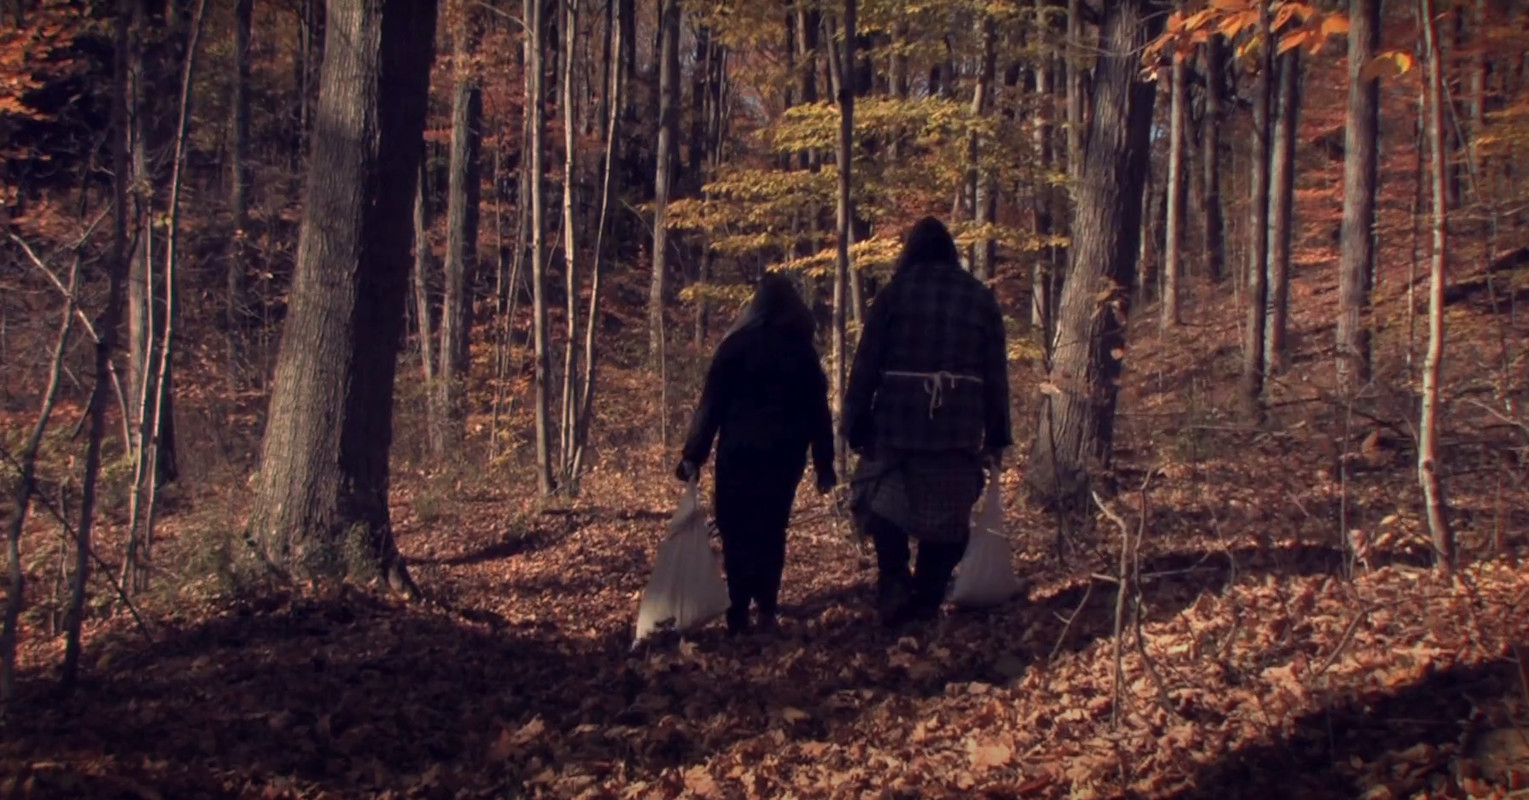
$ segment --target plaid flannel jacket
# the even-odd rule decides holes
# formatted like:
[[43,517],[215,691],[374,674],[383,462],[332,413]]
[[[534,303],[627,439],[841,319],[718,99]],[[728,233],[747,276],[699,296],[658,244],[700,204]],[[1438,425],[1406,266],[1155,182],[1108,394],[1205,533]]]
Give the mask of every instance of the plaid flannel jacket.
[[1002,314],[991,290],[956,264],[926,264],[905,265],[874,299],[854,358],[841,422],[848,445],[855,450],[894,448],[916,451],[960,450],[975,451],[984,448],[1006,448],[1012,445],[1006,342]]

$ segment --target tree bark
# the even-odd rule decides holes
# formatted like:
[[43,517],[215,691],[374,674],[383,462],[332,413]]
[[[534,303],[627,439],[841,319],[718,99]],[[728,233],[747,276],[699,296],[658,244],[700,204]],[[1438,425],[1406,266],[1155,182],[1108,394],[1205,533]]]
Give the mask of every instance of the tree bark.
[[538,487],[541,496],[549,495],[556,489],[553,475],[550,407],[551,399],[546,270],[544,241],[545,229],[545,179],[543,166],[545,129],[543,38],[545,32],[539,0],[525,0],[525,95],[529,118],[529,181],[527,186],[531,211],[529,253],[531,270],[533,317],[534,407]]
[[1157,88],[1138,80],[1140,50],[1162,31],[1166,15],[1161,4],[1144,0],[1123,0],[1106,5],[1096,75],[1094,119],[1084,151],[1069,271],[1063,287],[1051,366],[1025,479],[1034,493],[1053,507],[1075,510],[1087,508],[1091,468],[1109,464],[1115,408],[1125,351],[1126,324],[1139,244],[1143,181],[1149,157],[1149,137]]
[[1183,273],[1183,251],[1184,211],[1187,198],[1187,173],[1184,167],[1187,155],[1186,127],[1188,106],[1186,58],[1182,53],[1175,52],[1172,58],[1170,85],[1170,114],[1169,149],[1166,180],[1165,238],[1163,262],[1163,288],[1161,300],[1161,325],[1165,328],[1180,325],[1179,290],[1180,277]]
[[1220,34],[1212,34],[1205,47],[1206,95],[1203,122],[1203,140],[1202,149],[1204,190],[1202,215],[1201,242],[1207,277],[1214,285],[1225,280],[1224,215],[1222,203],[1220,162],[1222,110],[1225,85],[1225,47]]
[[[1037,107],[1034,123],[1033,142],[1039,172],[1042,176],[1054,168],[1054,107],[1051,80],[1054,73],[1049,68],[1054,57],[1050,25],[1044,14],[1045,0],[1035,0],[1040,51],[1034,75],[1034,96]],[[1031,327],[1040,332],[1041,341],[1050,341],[1050,288],[1055,248],[1049,246],[1032,257],[1030,310],[1029,317]],[[1047,182],[1037,181],[1032,198],[1033,232],[1038,239],[1044,240],[1052,236],[1053,224],[1054,190]]]
[[[849,286],[851,275],[850,249],[852,244],[853,199],[851,194],[854,139],[854,82],[849,74],[855,61],[855,44],[857,21],[857,0],[843,0],[843,54],[840,59],[842,74],[839,83],[838,103],[840,108],[840,120],[837,153],[837,248],[833,295],[832,326],[833,371],[832,378],[832,406],[836,420],[841,419],[846,377],[846,327],[847,307],[851,300]],[[839,474],[847,474],[847,454],[842,435],[835,435],[836,464]]]
[[1373,233],[1377,185],[1379,88],[1379,77],[1362,78],[1361,72],[1378,49],[1380,33],[1380,0],[1353,0],[1350,7],[1348,64],[1349,84],[1347,122],[1345,131],[1344,194],[1339,275],[1339,313],[1337,321],[1338,379],[1343,391],[1354,392],[1371,377],[1371,345],[1367,320],[1374,258]]
[[299,578],[384,578],[394,588],[414,590],[393,537],[388,502],[394,382],[411,260],[411,211],[421,154],[436,18],[434,0],[330,0],[326,28],[326,64],[322,72],[304,214],[289,309],[279,355],[249,531],[269,562]]
[[1081,0],[1067,0],[1067,21],[1066,57],[1068,62],[1066,89],[1067,119],[1066,131],[1068,175],[1076,182],[1081,174],[1085,150],[1085,101],[1083,83],[1084,69],[1081,55],[1084,51]]
[[472,319],[472,290],[478,266],[478,247],[481,193],[480,136],[482,113],[481,89],[472,62],[476,49],[471,3],[461,2],[453,9],[453,89],[452,120],[447,185],[447,234],[441,316],[438,376],[433,388],[439,393],[437,429],[431,436],[433,455],[444,460],[458,453],[465,437],[466,415],[466,384],[470,362],[469,342]]
[[1294,47],[1279,56],[1279,78],[1278,107],[1273,142],[1271,187],[1272,191],[1268,264],[1269,274],[1269,298],[1265,348],[1265,361],[1268,371],[1275,373],[1284,370],[1288,355],[1287,328],[1289,297],[1289,283],[1293,230],[1296,136],[1300,102],[1300,47]]
[[1272,50],[1273,43],[1268,5],[1260,3],[1257,35],[1261,40],[1252,102],[1253,124],[1253,145],[1250,184],[1249,250],[1247,315],[1245,327],[1241,391],[1242,411],[1252,419],[1262,418],[1265,377],[1264,346],[1268,292],[1268,260],[1270,181],[1269,175]]
[[1445,154],[1445,132],[1443,128],[1443,69],[1432,0],[1419,0],[1419,13],[1426,49],[1428,134],[1431,159],[1433,212],[1432,229],[1433,252],[1430,269],[1429,312],[1429,337],[1422,373],[1422,395],[1419,431],[1418,475],[1425,502],[1425,512],[1438,564],[1445,569],[1453,569],[1456,559],[1455,539],[1448,518],[1448,509],[1438,465],[1438,439],[1440,392],[1439,380],[1445,334],[1443,323],[1444,293],[1448,255],[1447,218],[1448,175]]

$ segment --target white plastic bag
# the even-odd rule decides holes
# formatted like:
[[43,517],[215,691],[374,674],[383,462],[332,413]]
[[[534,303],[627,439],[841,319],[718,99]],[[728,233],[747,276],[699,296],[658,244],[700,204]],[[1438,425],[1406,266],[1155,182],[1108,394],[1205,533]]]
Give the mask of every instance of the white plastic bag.
[[996,479],[990,480],[980,505],[964,555],[958,566],[950,600],[956,607],[979,608],[997,605],[1007,601],[1022,590],[1021,584],[1014,572],[1010,544],[1003,532],[1002,506],[999,485]]
[[651,575],[640,602],[633,646],[659,629],[669,628],[679,631],[691,630],[726,612],[729,602],[726,584],[718,569],[717,560],[710,545],[705,515],[699,503],[697,485],[692,480],[683,492],[678,508],[670,522],[668,535],[658,548]]

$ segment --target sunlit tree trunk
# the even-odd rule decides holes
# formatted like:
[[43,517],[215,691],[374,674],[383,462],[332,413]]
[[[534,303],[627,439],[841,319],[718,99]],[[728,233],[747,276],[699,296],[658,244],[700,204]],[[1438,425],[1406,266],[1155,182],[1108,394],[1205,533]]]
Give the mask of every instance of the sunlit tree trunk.
[[1438,563],[1446,569],[1452,569],[1456,559],[1456,545],[1447,514],[1448,509],[1438,463],[1438,439],[1440,392],[1439,380],[1445,334],[1443,322],[1444,293],[1448,255],[1447,216],[1448,181],[1443,124],[1443,69],[1432,0],[1419,0],[1419,14],[1426,47],[1427,123],[1431,159],[1433,212],[1432,229],[1433,250],[1430,271],[1429,310],[1429,337],[1422,373],[1422,395],[1419,433],[1418,474],[1425,501],[1425,512]]
[[1206,88],[1202,135],[1203,178],[1204,183],[1201,236],[1201,242],[1207,277],[1213,283],[1220,283],[1225,278],[1224,219],[1222,202],[1220,161],[1222,111],[1225,76],[1225,46],[1220,34],[1212,34],[1204,47]]
[[438,375],[433,387],[438,394],[436,429],[430,437],[434,456],[447,459],[459,452],[465,434],[466,416],[466,385],[470,360],[469,347],[472,318],[472,288],[477,270],[481,183],[480,168],[481,91],[473,62],[477,47],[471,2],[456,2],[450,7],[453,78],[452,122],[447,182],[446,249],[444,264]]
[[565,320],[566,342],[563,370],[563,393],[561,421],[560,473],[563,482],[571,487],[577,404],[576,390],[578,385],[577,370],[579,260],[578,256],[577,187],[578,164],[576,131],[577,127],[575,99],[577,39],[579,0],[561,0],[564,11],[563,50],[564,63],[561,106],[564,135],[564,185],[562,193],[564,274],[565,278]]
[[538,489],[543,496],[550,495],[555,489],[552,467],[550,347],[548,325],[546,259],[544,240],[546,227],[545,207],[544,145],[545,141],[544,68],[544,28],[539,0],[524,0],[525,38],[525,96],[530,129],[527,191],[531,211],[529,256],[531,269],[533,317],[534,409]]
[[1353,392],[1370,379],[1371,348],[1367,317],[1374,256],[1373,233],[1378,161],[1379,78],[1361,75],[1364,68],[1374,56],[1379,45],[1381,0],[1353,0],[1349,8],[1348,57],[1349,91],[1344,156],[1344,194],[1339,275],[1339,312],[1337,322],[1338,377],[1343,390]]
[[1166,16],[1163,4],[1141,0],[1123,0],[1106,5],[1095,77],[1094,109],[1080,177],[1069,270],[1062,292],[1052,358],[1025,480],[1037,496],[1056,508],[1086,509],[1092,469],[1109,463],[1118,385],[1123,365],[1127,316],[1138,255],[1142,199],[1156,87],[1138,80],[1141,49],[1161,32]]
[[1165,328],[1180,324],[1179,307],[1179,282],[1183,271],[1183,251],[1184,209],[1187,198],[1187,173],[1184,168],[1187,147],[1186,132],[1188,98],[1187,93],[1187,67],[1184,54],[1175,51],[1172,58],[1170,85],[1170,114],[1169,149],[1166,180],[1165,241],[1163,261],[1163,289],[1161,301],[1161,323]]
[[[840,119],[837,154],[838,179],[837,190],[837,253],[833,294],[833,317],[832,346],[833,350],[832,405],[836,420],[841,415],[846,376],[846,329],[847,305],[851,300],[849,289],[851,274],[850,252],[854,211],[851,194],[854,145],[854,82],[849,74],[855,58],[857,0],[845,0],[843,8],[843,54],[840,60],[843,70],[838,96]],[[841,436],[835,436],[836,458],[840,474],[845,474],[847,454]]]
[[394,541],[389,508],[389,454],[392,438],[394,382],[412,254],[411,215],[421,154],[437,8],[433,0],[330,0],[326,28],[326,64],[322,72],[317,116],[325,122],[315,128],[298,255],[247,533],[270,563],[298,578],[384,579],[394,589],[415,591]]
[[1265,342],[1265,363],[1271,373],[1282,371],[1288,355],[1287,328],[1290,282],[1290,267],[1293,231],[1296,133],[1299,115],[1300,95],[1299,87],[1301,67],[1299,47],[1287,51],[1278,58],[1278,109],[1273,138],[1270,211],[1268,312]]
[[[980,228],[993,223],[996,212],[996,202],[991,170],[982,165],[979,137],[974,131],[968,137],[968,169],[975,224]],[[989,15],[983,14],[979,25],[982,44],[981,65],[974,92],[972,111],[974,118],[988,114],[993,104],[994,84],[996,69],[996,21]],[[973,274],[985,281],[992,279],[996,254],[994,240],[991,236],[981,235],[973,245],[971,263]]]
[[1260,3],[1257,35],[1262,39],[1252,100],[1253,143],[1250,186],[1248,295],[1245,327],[1241,393],[1244,414],[1254,418],[1262,417],[1265,377],[1264,346],[1268,292],[1267,267],[1268,258],[1270,181],[1269,175],[1272,42],[1268,5]]

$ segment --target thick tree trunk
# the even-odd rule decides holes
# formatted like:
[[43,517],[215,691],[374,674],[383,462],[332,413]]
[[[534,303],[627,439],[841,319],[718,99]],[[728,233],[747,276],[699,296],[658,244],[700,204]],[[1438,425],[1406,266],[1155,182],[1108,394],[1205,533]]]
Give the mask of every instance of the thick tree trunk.
[[525,95],[529,118],[529,179],[527,189],[531,211],[529,256],[531,269],[533,315],[534,407],[538,489],[543,496],[550,495],[555,489],[552,467],[552,450],[550,408],[551,400],[547,289],[544,239],[545,231],[545,179],[543,166],[545,129],[543,38],[545,30],[541,16],[542,4],[537,0],[525,0],[524,7],[527,33],[525,39],[526,84]]
[[1161,324],[1165,328],[1180,324],[1179,305],[1179,283],[1183,271],[1183,253],[1184,210],[1187,197],[1187,172],[1184,168],[1187,156],[1186,128],[1188,108],[1186,58],[1176,51],[1172,60],[1170,84],[1170,116],[1169,149],[1166,180],[1165,241],[1163,260],[1163,288],[1161,300]]
[[[843,8],[843,52],[840,63],[843,70],[838,97],[840,120],[837,153],[837,248],[832,311],[832,407],[836,420],[841,419],[847,369],[846,312],[851,299],[849,289],[851,274],[850,252],[853,236],[852,223],[854,215],[853,200],[851,194],[854,145],[854,82],[848,72],[855,61],[857,0],[845,0]],[[840,474],[847,474],[847,455],[842,436],[835,435],[836,466]]]
[[480,140],[482,101],[477,75],[471,64],[476,46],[470,3],[460,3],[456,11],[456,30],[452,31],[454,73],[451,135],[447,184],[447,223],[438,372],[434,388],[439,393],[437,429],[430,437],[434,456],[446,459],[459,452],[466,432],[466,389],[470,359],[469,347],[472,318],[472,288],[477,270],[481,190]]
[[1207,277],[1213,284],[1225,280],[1224,218],[1221,189],[1220,150],[1225,64],[1225,46],[1220,35],[1212,33],[1205,47],[1205,67],[1206,89],[1202,136],[1203,179],[1204,183],[1201,236],[1201,243]]
[[1269,174],[1272,47],[1269,12],[1267,4],[1260,4],[1257,34],[1262,40],[1252,101],[1253,143],[1250,188],[1248,295],[1245,330],[1241,390],[1242,412],[1252,418],[1262,418],[1265,377],[1264,346],[1268,292],[1268,256],[1270,183]]
[[1160,3],[1141,0],[1125,0],[1107,5],[1102,30],[1102,53],[1097,62],[1094,118],[1084,152],[1069,273],[1063,288],[1052,362],[1025,479],[1034,493],[1056,508],[1085,509],[1092,468],[1109,463],[1119,376],[1123,366],[1127,317],[1139,245],[1142,195],[1156,87],[1139,81],[1139,51],[1162,31],[1166,15]]
[[1443,322],[1444,292],[1448,259],[1447,213],[1448,179],[1445,152],[1443,69],[1434,14],[1434,0],[1419,0],[1419,13],[1426,46],[1427,94],[1427,123],[1433,181],[1432,257],[1430,271],[1429,312],[1429,337],[1422,374],[1422,396],[1419,433],[1418,474],[1425,501],[1425,512],[1438,564],[1445,569],[1453,569],[1456,558],[1456,545],[1447,514],[1448,510],[1438,462],[1438,446],[1440,391],[1439,381],[1445,334]]
[[1362,77],[1362,73],[1380,45],[1380,0],[1353,0],[1350,9],[1348,64],[1349,84],[1347,121],[1345,133],[1344,194],[1339,275],[1339,312],[1337,322],[1338,373],[1340,385],[1346,392],[1353,392],[1370,379],[1371,349],[1367,317],[1374,255],[1373,236],[1377,182],[1378,146],[1379,77]]
[[1268,264],[1269,276],[1269,302],[1265,346],[1265,362],[1270,373],[1283,371],[1288,355],[1287,330],[1290,270],[1293,230],[1296,137],[1300,100],[1300,48],[1296,47],[1279,56],[1278,114],[1275,123],[1273,142],[1271,187],[1272,191]]
[[393,538],[388,502],[394,382],[411,261],[411,211],[421,153],[436,16],[434,0],[330,0],[320,94],[305,205],[289,309],[280,350],[249,529],[270,562],[299,577],[385,578],[396,589],[413,589]]

